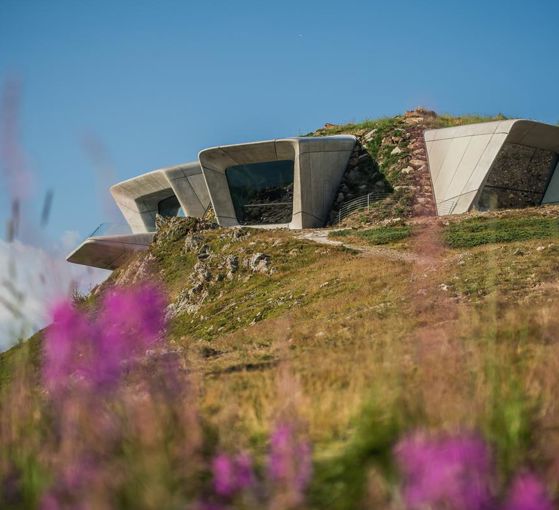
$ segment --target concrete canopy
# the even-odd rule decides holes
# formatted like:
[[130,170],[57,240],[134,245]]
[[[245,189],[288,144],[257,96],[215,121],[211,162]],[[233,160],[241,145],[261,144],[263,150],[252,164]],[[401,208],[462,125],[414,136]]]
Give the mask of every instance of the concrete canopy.
[[89,237],[72,252],[68,255],[67,261],[78,264],[110,270],[114,270],[124,263],[131,254],[137,251],[142,251],[146,249],[153,239],[154,233],[146,233],[142,234],[117,235],[107,236],[99,236]]
[[438,214],[459,214],[475,208],[521,207],[559,201],[559,175],[556,171],[559,151],[559,127],[521,119],[516,119],[439,129],[427,130],[425,136],[431,176]]
[[[199,159],[217,220],[221,226],[236,226],[241,224],[232,196],[227,171],[233,168],[243,166],[250,176],[250,166],[275,162],[292,162],[293,175],[292,190],[292,209],[287,222],[267,225],[269,227],[287,227],[294,229],[324,226],[356,140],[354,136],[340,135],[323,137],[298,137],[216,147],[203,150],[199,153]],[[269,202],[261,205],[270,206],[275,204]],[[270,164],[270,172],[274,171],[274,166]],[[265,226],[258,222],[257,226]]]
[[191,162],[172,167],[156,170],[122,182],[111,187],[110,191],[117,205],[134,233],[151,232],[155,227],[155,217],[159,210],[159,205],[162,200],[175,196],[183,210],[186,216],[201,217],[208,207],[210,202],[202,171],[198,162]]

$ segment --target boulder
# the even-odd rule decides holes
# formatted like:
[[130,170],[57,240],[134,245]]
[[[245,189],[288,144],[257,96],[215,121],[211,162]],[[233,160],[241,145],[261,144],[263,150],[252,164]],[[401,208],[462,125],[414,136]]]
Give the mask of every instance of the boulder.
[[254,253],[248,261],[248,266],[251,271],[261,273],[268,273],[271,271],[270,260],[270,256],[266,254],[262,253]]

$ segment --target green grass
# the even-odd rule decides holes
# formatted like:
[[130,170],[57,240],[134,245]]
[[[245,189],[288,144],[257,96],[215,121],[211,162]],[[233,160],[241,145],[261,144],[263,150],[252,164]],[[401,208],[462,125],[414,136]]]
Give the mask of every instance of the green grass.
[[457,116],[448,114],[440,114],[432,121],[429,127],[434,128],[441,128],[459,126],[487,122],[507,120],[509,118],[501,113],[499,113],[493,116],[474,114]]
[[559,238],[559,222],[557,218],[536,217],[491,218],[485,217],[477,217],[458,222],[453,222],[445,229],[444,238],[447,245],[452,248],[470,248],[482,245],[496,243],[504,243],[537,239]]
[[332,232],[329,236],[334,238],[338,237],[345,238],[351,237],[365,240],[368,244],[377,245],[383,245],[395,243],[406,239],[410,237],[412,230],[411,226],[393,226],[389,227],[381,227],[370,229],[357,231],[349,229]]

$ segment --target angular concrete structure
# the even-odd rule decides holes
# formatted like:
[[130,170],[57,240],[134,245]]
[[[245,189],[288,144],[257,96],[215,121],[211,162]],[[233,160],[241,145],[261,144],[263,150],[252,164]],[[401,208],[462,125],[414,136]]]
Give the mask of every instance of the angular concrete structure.
[[153,239],[155,233],[145,233],[143,234],[113,235],[103,236],[92,236],[87,238],[81,245],[68,255],[67,261],[77,264],[85,265],[104,269],[113,270],[119,267],[127,260],[129,256],[135,252],[146,250]]
[[207,188],[198,162],[192,162],[172,167],[160,169],[135,177],[112,186],[110,191],[117,205],[134,233],[150,232],[155,229],[155,218],[156,214],[172,216],[182,213],[187,216],[202,217],[210,203]]
[[439,215],[464,213],[472,209],[518,208],[559,202],[559,142],[559,127],[527,120],[515,119],[425,131],[425,138],[434,193]]
[[171,216],[182,215],[196,217],[202,217],[209,206],[210,202],[204,178],[198,161],[156,170],[122,182],[111,187],[110,192],[128,224],[122,228],[116,228],[106,225],[102,225],[66,258],[70,262],[111,270],[118,267],[134,252],[147,249],[153,239],[156,215]]
[[296,229],[324,226],[356,140],[354,136],[341,135],[322,137],[298,137],[251,143],[215,147],[203,150],[198,155],[217,220],[221,226],[233,226],[244,225],[264,227],[285,227]]
[[[123,230],[98,229],[67,257],[71,262],[110,269],[116,268],[133,252],[146,249],[153,238],[156,215],[202,217],[211,203],[220,226],[229,227],[242,225],[275,228],[284,227],[295,229],[321,227],[325,225],[356,141],[354,136],[338,135],[321,137],[297,137],[209,148],[199,152],[199,161],[153,171],[114,185],[110,191],[128,224]],[[506,120],[439,129],[427,130],[424,134],[431,177],[438,215],[457,214],[474,209],[519,208],[559,202],[559,127],[526,120]]]

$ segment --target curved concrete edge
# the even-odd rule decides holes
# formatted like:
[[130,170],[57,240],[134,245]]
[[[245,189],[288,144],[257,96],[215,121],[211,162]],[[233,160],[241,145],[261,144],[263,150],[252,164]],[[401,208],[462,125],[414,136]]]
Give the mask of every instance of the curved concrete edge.
[[[545,149],[559,153],[559,127],[524,119],[510,119],[510,120],[473,124],[425,131],[425,139],[430,170],[438,215],[466,213],[476,204],[499,153],[505,143],[512,143]],[[559,201],[559,182],[557,182],[557,193],[548,199]]]
[[[320,227],[324,225],[344,173],[350,156],[356,142],[356,137],[349,135],[339,135],[324,137],[295,137],[214,147],[202,150],[199,154],[199,159],[217,221],[222,226],[239,226],[233,204],[225,172],[231,166],[289,159],[294,161],[293,213],[289,228],[294,229]],[[286,225],[266,225],[280,228]],[[252,225],[259,228],[263,225]]]
[[87,239],[67,257],[67,261],[72,263],[105,269],[113,270],[121,266],[128,258],[133,253],[146,250],[152,241],[155,233],[145,233],[125,235],[92,237]]
[[151,232],[155,227],[155,217],[158,211],[158,202],[175,195],[187,216],[200,217],[204,214],[210,202],[209,197],[200,165],[197,161],[175,166],[155,170],[113,185],[110,189],[111,195],[134,233]]

